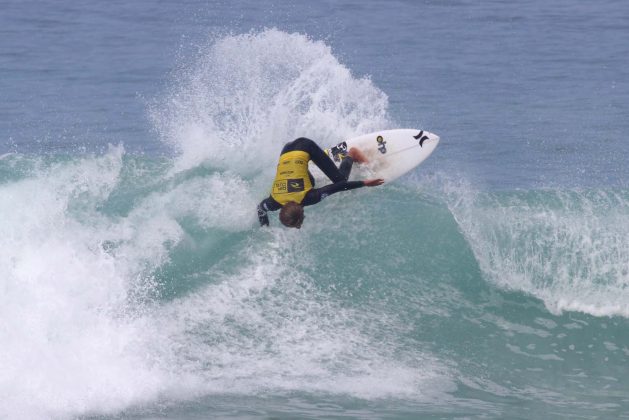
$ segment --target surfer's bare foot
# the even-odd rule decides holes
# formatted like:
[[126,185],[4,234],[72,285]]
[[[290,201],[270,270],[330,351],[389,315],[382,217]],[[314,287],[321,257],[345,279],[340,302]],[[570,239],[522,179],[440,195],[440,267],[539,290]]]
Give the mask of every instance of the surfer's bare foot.
[[354,147],[353,147],[349,149],[348,154],[355,162],[360,163],[366,163],[369,161],[368,160],[364,154],[358,149]]

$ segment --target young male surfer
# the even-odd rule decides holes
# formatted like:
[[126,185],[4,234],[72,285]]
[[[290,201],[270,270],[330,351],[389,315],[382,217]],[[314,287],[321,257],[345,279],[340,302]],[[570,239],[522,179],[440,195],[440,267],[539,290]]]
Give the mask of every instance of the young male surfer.
[[[267,212],[280,210],[279,218],[282,224],[288,227],[300,229],[305,217],[303,207],[317,203],[328,196],[337,192],[359,188],[365,186],[371,187],[381,185],[384,179],[374,179],[362,181],[348,181],[353,162],[363,163],[367,161],[364,155],[357,148],[351,148],[342,158],[340,169],[335,164],[315,142],[306,138],[299,138],[284,145],[281,152],[275,178],[270,196],[262,201],[257,208],[258,216],[261,226],[270,225]],[[320,188],[314,188],[315,180],[308,170],[308,163],[311,159],[333,183]]]

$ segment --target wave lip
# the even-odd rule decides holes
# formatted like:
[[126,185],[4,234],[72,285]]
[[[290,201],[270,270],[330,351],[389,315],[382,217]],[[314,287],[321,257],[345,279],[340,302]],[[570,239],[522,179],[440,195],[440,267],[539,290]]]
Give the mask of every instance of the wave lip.
[[521,290],[542,299],[550,311],[557,314],[565,310],[582,312],[597,316],[617,316],[629,317],[629,265],[629,193],[624,190],[540,190],[485,193],[459,192],[451,207],[453,214],[470,243],[482,270],[490,281],[509,290]]

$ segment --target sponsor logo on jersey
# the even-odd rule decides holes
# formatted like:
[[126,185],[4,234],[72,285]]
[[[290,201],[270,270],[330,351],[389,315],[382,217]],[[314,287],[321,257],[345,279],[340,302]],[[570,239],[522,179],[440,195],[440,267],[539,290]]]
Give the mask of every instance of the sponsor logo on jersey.
[[291,193],[292,192],[299,192],[304,191],[304,180],[302,179],[288,179],[287,182],[287,192]]
[[283,193],[287,192],[287,184],[285,180],[283,180],[275,182],[275,188],[277,191],[277,193]]

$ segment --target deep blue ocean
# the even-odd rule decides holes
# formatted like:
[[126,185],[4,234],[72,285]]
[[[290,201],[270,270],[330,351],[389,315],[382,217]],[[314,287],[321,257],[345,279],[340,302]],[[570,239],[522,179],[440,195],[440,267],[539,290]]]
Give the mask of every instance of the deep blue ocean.
[[[426,1],[137,1],[0,0],[0,419],[295,419],[414,419],[421,418],[552,419],[629,419],[629,3],[620,0]],[[270,229],[259,228],[254,206],[268,194],[282,144],[305,135],[326,146],[353,136],[388,128],[421,128],[438,134],[442,141],[427,162],[394,183],[338,194],[308,209],[302,230],[284,229],[273,214]]]

